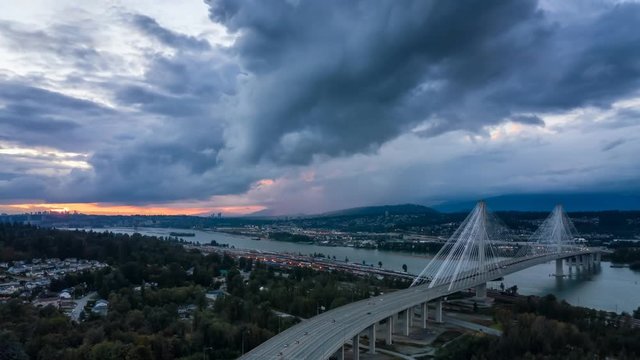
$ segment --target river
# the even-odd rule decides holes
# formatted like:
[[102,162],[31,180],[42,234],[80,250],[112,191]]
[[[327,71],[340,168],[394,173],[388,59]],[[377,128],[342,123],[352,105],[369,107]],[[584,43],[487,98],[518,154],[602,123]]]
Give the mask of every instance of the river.
[[[555,263],[542,264],[507,276],[502,280],[506,287],[517,285],[519,294],[541,296],[553,293],[557,298],[566,300],[569,304],[604,310],[619,312],[625,311],[630,313],[640,306],[640,273],[626,268],[612,268],[608,262],[602,262],[601,267],[593,273],[586,272],[566,278],[556,278],[549,275],[555,273]],[[340,260],[348,258],[350,262],[367,263],[378,267],[378,262],[382,262],[382,267],[393,270],[402,271],[402,265],[406,264],[409,273],[418,274],[427,264],[431,256],[423,254],[418,254],[347,247],[327,247],[309,244],[281,242],[264,239],[259,241],[243,236],[210,231],[190,230],[166,228],[107,228],[91,230],[130,234],[137,232],[142,234],[167,237],[172,232],[193,232],[195,237],[184,237],[185,240],[200,243],[208,243],[212,240],[238,248],[277,252],[301,253],[306,255],[316,253],[322,253]],[[490,282],[489,287],[498,288],[501,282]],[[565,266],[565,274],[570,273]]]

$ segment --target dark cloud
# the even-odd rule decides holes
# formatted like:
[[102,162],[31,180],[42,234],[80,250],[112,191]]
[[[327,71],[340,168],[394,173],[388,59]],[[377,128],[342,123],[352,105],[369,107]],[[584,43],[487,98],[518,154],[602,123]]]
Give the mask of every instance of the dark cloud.
[[116,87],[116,97],[122,104],[139,106],[141,110],[174,118],[179,118],[199,116],[208,118],[210,122],[216,122],[211,113],[212,106],[223,96],[233,95],[235,88],[235,77],[239,71],[236,65],[223,63],[216,66],[212,63],[216,61],[216,54],[200,55],[194,55],[181,53],[175,56],[169,57],[157,55],[153,57],[145,74],[143,82]]
[[152,37],[164,44],[171,47],[199,51],[209,50],[211,46],[206,40],[178,33],[165,28],[159,25],[155,19],[141,14],[132,14],[131,17],[132,22],[139,30]]
[[608,117],[606,122],[600,126],[616,129],[614,128],[622,128],[634,126],[640,124],[640,111],[636,109],[630,109],[622,109],[615,111],[612,115]]
[[602,151],[609,151],[622,145],[628,141],[627,139],[621,139],[618,139],[608,142],[602,146]]
[[[215,194],[235,193],[246,189],[259,175],[232,169],[220,172],[219,150],[224,147],[222,119],[215,105],[222,97],[233,95],[238,66],[228,61],[205,41],[168,30],[147,16],[133,15],[131,20],[144,34],[174,48],[175,52],[168,54],[149,50],[146,67],[142,79],[116,77],[93,83],[111,96],[115,107],[107,108],[94,102],[25,84],[29,79],[0,82],[0,113],[0,138],[24,147],[45,146],[70,151],[81,151],[92,155],[86,159],[92,169],[76,169],[62,179],[50,180],[56,177],[32,173],[33,187],[18,186],[18,181],[3,184],[17,198],[32,197],[49,201],[103,201],[146,202],[198,198],[203,199]],[[40,155],[6,157],[12,164],[12,174],[19,174],[44,164],[51,172],[59,170],[50,159],[45,159]],[[65,49],[68,38],[57,38],[45,51],[56,53]],[[74,72],[65,81],[71,89],[86,80]],[[22,32],[20,36],[42,34],[57,37],[55,30],[50,34],[44,30],[37,32]],[[88,35],[85,40],[78,38],[78,47],[92,44]],[[45,43],[33,43],[34,49],[41,48]],[[19,169],[19,163],[26,167]]]
[[[128,14],[118,19],[126,29],[151,40],[133,46],[131,50],[144,52],[141,71],[118,73],[129,61],[101,51],[90,26],[77,24],[57,25],[37,30],[11,22],[0,22],[0,29],[12,50],[33,54],[33,58],[52,67],[70,68],[64,80],[50,80],[45,73],[35,82],[26,77],[0,78],[0,139],[30,147],[43,146],[88,154],[74,161],[88,161],[91,169],[79,168],[65,172],[61,162],[42,172],[41,164],[57,160],[43,155],[0,157],[0,199],[30,198],[51,201],[100,201],[141,203],[208,198],[213,195],[243,194],[255,181],[266,178],[286,178],[290,187],[279,189],[277,200],[264,194],[263,203],[286,209],[307,196],[325,209],[370,202],[409,201],[416,196],[472,195],[564,186],[561,181],[594,186],[611,172],[599,163],[618,152],[604,153],[620,145],[619,128],[637,126],[637,110],[614,108],[613,118],[592,122],[593,126],[615,133],[594,150],[603,157],[574,165],[571,156],[562,159],[572,166],[542,160],[571,152],[557,148],[517,155],[509,146],[483,151],[452,138],[433,148],[425,145],[459,129],[486,136],[486,126],[508,121],[544,127],[543,116],[589,106],[609,110],[615,102],[638,94],[640,74],[640,32],[631,31],[640,21],[640,4],[628,4],[606,7],[591,16],[574,22],[550,16],[533,0],[509,1],[366,1],[207,0],[211,20],[224,25],[235,41],[228,47],[217,47],[200,37],[175,32],[147,15]],[[353,172],[368,157],[381,156],[398,139],[421,144],[398,152]],[[95,90],[108,106],[60,93],[69,88],[79,93],[88,88]],[[299,182],[298,171],[327,165],[316,183]],[[617,157],[620,182],[638,179],[638,173]],[[427,166],[424,162],[448,151],[457,156]],[[543,147],[538,142],[519,143],[519,149]],[[404,164],[405,157],[419,154],[421,161]],[[571,127],[552,126],[550,131],[573,131]],[[331,162],[345,160],[340,167]]]
[[517,116],[512,116],[510,119],[511,121],[527,125],[532,125],[545,127],[545,122],[539,117],[534,115],[515,115]]
[[640,32],[627,31],[640,21],[640,4],[626,4],[613,7],[592,21],[580,25],[552,23],[534,1],[407,1],[353,2],[331,1],[313,2],[208,0],[211,19],[224,25],[239,36],[231,49],[252,76],[240,91],[240,114],[232,119],[237,130],[233,133],[244,138],[242,152],[251,161],[269,160],[285,164],[306,164],[316,156],[340,156],[376,150],[381,144],[422,123],[421,135],[433,136],[459,128],[474,131],[510,118],[542,126],[532,113],[564,110],[589,105],[604,107],[637,89],[640,76]]
[[214,194],[236,193],[247,189],[250,184],[258,178],[256,174],[237,174],[233,169],[221,170],[220,150],[225,148],[223,115],[218,104],[223,98],[234,94],[239,67],[228,61],[217,51],[207,46],[198,45],[197,39],[172,32],[143,16],[137,16],[155,35],[162,34],[167,44],[176,48],[176,53],[170,55],[152,54],[142,80],[113,86],[114,95],[119,104],[135,108],[140,113],[156,119],[149,136],[135,136],[123,146],[107,147],[95,153],[90,161],[94,168],[93,174],[81,180],[100,190],[97,194],[83,195],[83,199],[93,197],[138,202],[175,200],[189,198],[205,199]]
[[92,36],[94,32],[87,29],[80,28],[78,24],[58,24],[50,26],[46,30],[36,29],[31,26],[22,25],[15,22],[0,20],[0,32],[4,40],[14,49],[22,53],[30,53],[34,62],[53,62],[62,65],[71,65],[78,69],[89,71],[103,70],[108,67],[107,62],[96,49],[96,43]]
[[82,139],[81,128],[93,122],[107,119],[115,115],[114,111],[90,101],[79,99],[55,92],[27,85],[13,81],[0,82],[0,102],[5,104],[0,109],[0,126],[2,138],[27,145],[50,146],[65,150],[73,150],[94,140],[86,138]]

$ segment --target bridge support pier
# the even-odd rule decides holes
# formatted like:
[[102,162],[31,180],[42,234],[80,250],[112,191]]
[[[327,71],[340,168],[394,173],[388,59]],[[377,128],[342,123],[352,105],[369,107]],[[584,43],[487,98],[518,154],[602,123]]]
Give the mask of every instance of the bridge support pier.
[[571,258],[571,265],[574,269],[575,268],[576,273],[579,274],[581,271],[581,257],[579,256],[575,256]]
[[476,298],[479,300],[485,300],[487,296],[487,283],[482,283],[484,284],[480,284],[475,288],[476,292]]
[[435,321],[438,323],[442,323],[443,321],[443,303],[442,299],[438,299],[436,303],[435,314]]
[[587,254],[583,255],[583,260],[585,269],[588,271],[591,269],[590,258],[590,254]]
[[601,262],[601,254],[600,252],[596,252],[595,255],[595,261],[597,266],[599,266]]
[[336,356],[337,360],[344,360],[344,343],[338,350],[335,355]]
[[556,267],[555,276],[559,277],[563,277],[564,276],[563,267],[563,259],[556,259]]
[[415,307],[412,306],[412,307],[408,309],[409,314],[408,317],[408,325],[410,329],[413,325],[415,314]]
[[422,306],[422,328],[425,329],[427,328],[428,310],[428,304],[427,302],[423,302],[421,308]]
[[403,312],[403,318],[404,316],[402,328],[403,331],[403,335],[407,336],[409,335],[409,331],[410,325],[409,326],[410,316],[410,309],[405,309]]
[[394,318],[395,317],[391,316],[387,318],[387,322],[385,332],[385,344],[390,345],[392,344],[393,340],[393,324]]
[[359,342],[360,334],[358,334],[354,336],[352,340],[353,346],[352,345],[353,356],[353,360],[359,360],[360,351],[359,348]]
[[369,350],[369,354],[376,354],[376,344],[375,346],[376,340],[376,322],[369,327],[368,332]]

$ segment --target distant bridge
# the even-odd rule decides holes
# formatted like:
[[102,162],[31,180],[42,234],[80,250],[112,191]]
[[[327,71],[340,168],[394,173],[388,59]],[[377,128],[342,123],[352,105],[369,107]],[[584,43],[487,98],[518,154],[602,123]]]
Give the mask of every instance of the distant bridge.
[[588,268],[599,265],[601,250],[575,245],[576,231],[561,206],[557,206],[527,243],[508,241],[509,232],[494,215],[488,212],[484,203],[480,202],[422,272],[415,279],[410,288],[363,300],[330,310],[292,327],[273,337],[244,355],[241,359],[328,359],[332,357],[343,360],[345,345],[351,341],[354,359],[358,359],[360,351],[360,336],[368,337],[368,352],[376,353],[376,332],[378,326],[384,326],[384,342],[391,345],[395,331],[407,335],[418,314],[421,327],[426,328],[430,301],[435,307],[434,320],[442,323],[443,297],[462,290],[475,288],[477,301],[486,299],[486,283],[523,269],[556,260],[556,276],[564,276],[563,259],[571,265]]

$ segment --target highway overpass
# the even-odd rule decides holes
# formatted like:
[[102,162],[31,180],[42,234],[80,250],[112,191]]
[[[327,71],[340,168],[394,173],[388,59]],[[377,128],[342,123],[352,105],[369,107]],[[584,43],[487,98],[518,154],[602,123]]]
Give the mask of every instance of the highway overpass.
[[[335,355],[338,359],[343,358],[345,343],[359,344],[361,335],[368,336],[369,352],[375,353],[375,340],[377,327],[384,326],[384,339],[387,344],[392,343],[394,331],[408,335],[414,314],[418,310],[423,327],[427,326],[427,314],[430,302],[435,306],[435,320],[442,323],[442,307],[443,297],[459,291],[474,288],[478,299],[486,298],[486,283],[517,271],[551,261],[556,261],[556,276],[563,276],[563,263],[589,268],[599,265],[602,250],[582,247],[575,245],[575,229],[561,207],[557,207],[534,234],[531,241],[526,243],[506,242],[504,229],[494,215],[488,212],[484,203],[480,202],[426,267],[409,288],[352,303],[326,312],[294,326],[275,336],[252,350],[240,358],[261,360],[270,359],[327,359]],[[359,359],[360,346],[352,346],[354,359]],[[511,257],[505,257],[504,251],[511,253]]]
[[[404,330],[392,322],[396,313],[401,318],[409,318],[417,307],[422,313],[429,302],[435,302],[436,309],[435,320],[442,320],[442,297],[469,288],[466,280],[464,288],[452,287],[446,284],[431,288],[426,284],[359,301],[328,311],[298,324],[275,336],[246,354],[240,359],[327,359],[336,354],[339,359],[344,344],[354,340],[359,341],[358,336],[364,332],[375,338],[375,326],[385,326],[387,337],[384,341],[391,342],[391,333],[397,331],[408,333],[408,322],[403,321]],[[550,261],[583,257],[585,266],[595,265],[599,250],[585,249],[577,251],[557,254],[542,255],[530,258],[504,261],[502,271],[503,276]],[[488,280],[481,278],[471,285],[478,286],[483,284]],[[426,328],[426,317],[421,317]],[[379,323],[385,320],[385,324]],[[391,322],[391,328],[387,327]]]

